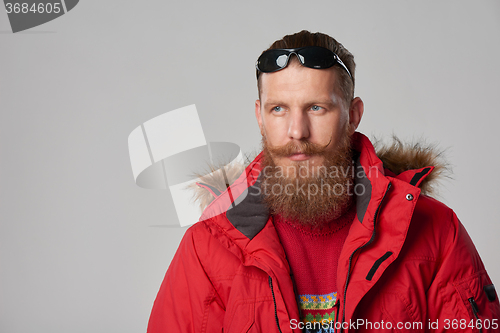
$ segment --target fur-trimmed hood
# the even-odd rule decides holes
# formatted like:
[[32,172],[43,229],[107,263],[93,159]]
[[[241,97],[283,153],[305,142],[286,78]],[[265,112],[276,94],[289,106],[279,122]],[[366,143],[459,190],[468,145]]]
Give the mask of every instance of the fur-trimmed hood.
[[[382,162],[388,174],[397,175],[408,170],[418,169],[434,165],[434,169],[419,185],[422,194],[432,196],[437,195],[437,186],[440,180],[444,178],[449,178],[451,172],[449,164],[444,159],[444,150],[440,150],[435,144],[429,144],[422,140],[415,142],[404,142],[397,137],[393,135],[391,143],[385,144],[378,140],[373,140],[373,145],[377,156]],[[202,212],[209,205],[212,200],[223,192],[239,177],[246,167],[253,159],[247,156],[245,165],[237,163],[232,163],[225,167],[222,173],[222,168],[215,166],[209,166],[210,173],[206,175],[198,175],[198,181],[192,185],[194,193],[194,199],[198,204]]]
[[436,144],[429,144],[422,140],[415,142],[403,142],[393,134],[391,144],[384,144],[377,140],[372,141],[375,149],[377,157],[383,162],[384,168],[396,175],[408,170],[418,169],[434,165],[434,169],[419,185],[422,194],[430,196],[437,196],[437,186],[440,180],[444,178],[450,178],[451,168],[444,158],[445,150],[438,148]]

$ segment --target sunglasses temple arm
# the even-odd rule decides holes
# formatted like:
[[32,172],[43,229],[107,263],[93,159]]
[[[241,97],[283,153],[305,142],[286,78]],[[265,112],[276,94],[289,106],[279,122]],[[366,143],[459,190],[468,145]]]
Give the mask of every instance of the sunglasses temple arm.
[[347,67],[337,55],[336,60],[343,68],[344,68],[351,78],[352,81],[353,79],[353,78],[350,72]]

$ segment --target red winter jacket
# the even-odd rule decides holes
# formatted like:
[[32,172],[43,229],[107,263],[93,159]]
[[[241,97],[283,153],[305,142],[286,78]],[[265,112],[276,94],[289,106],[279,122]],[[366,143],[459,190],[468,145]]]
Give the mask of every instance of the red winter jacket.
[[[412,332],[481,332],[499,332],[500,307],[494,287],[469,236],[453,211],[442,203],[421,194],[418,186],[433,170],[433,166],[403,172],[397,175],[385,169],[369,140],[362,134],[356,133],[354,139],[357,195],[356,204],[357,215],[351,227],[339,259],[337,281],[338,291],[336,331],[351,332],[379,331]],[[260,200],[258,179],[261,154],[247,168],[245,173],[226,191],[220,195],[206,208],[200,221],[187,230],[175,256],[170,265],[153,306],[148,328],[149,333],[172,332],[266,332],[300,332],[299,314],[289,267],[281,244],[268,212]]]

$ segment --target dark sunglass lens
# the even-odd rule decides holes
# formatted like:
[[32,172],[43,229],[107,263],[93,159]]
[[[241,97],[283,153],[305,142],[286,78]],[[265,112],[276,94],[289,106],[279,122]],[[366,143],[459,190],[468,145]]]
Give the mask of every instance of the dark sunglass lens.
[[289,52],[284,50],[268,50],[262,54],[259,58],[257,62],[257,68],[262,72],[272,72],[280,69],[286,66]]
[[333,52],[325,48],[321,47],[308,47],[303,49],[298,52],[302,56],[301,58],[304,66],[317,69],[328,68],[332,66],[336,63]]

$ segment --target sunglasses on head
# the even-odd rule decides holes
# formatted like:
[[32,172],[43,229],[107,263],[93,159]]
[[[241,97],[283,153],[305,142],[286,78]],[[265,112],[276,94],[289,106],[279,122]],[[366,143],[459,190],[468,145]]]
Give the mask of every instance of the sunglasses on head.
[[286,67],[289,61],[290,55],[294,54],[302,65],[309,68],[318,69],[324,69],[329,68],[336,64],[341,65],[346,71],[352,79],[352,76],[347,67],[338,56],[338,55],[328,49],[317,46],[309,46],[305,47],[288,49],[271,49],[263,52],[256,62],[257,74],[258,79],[259,72],[266,73],[274,72],[282,69]]

